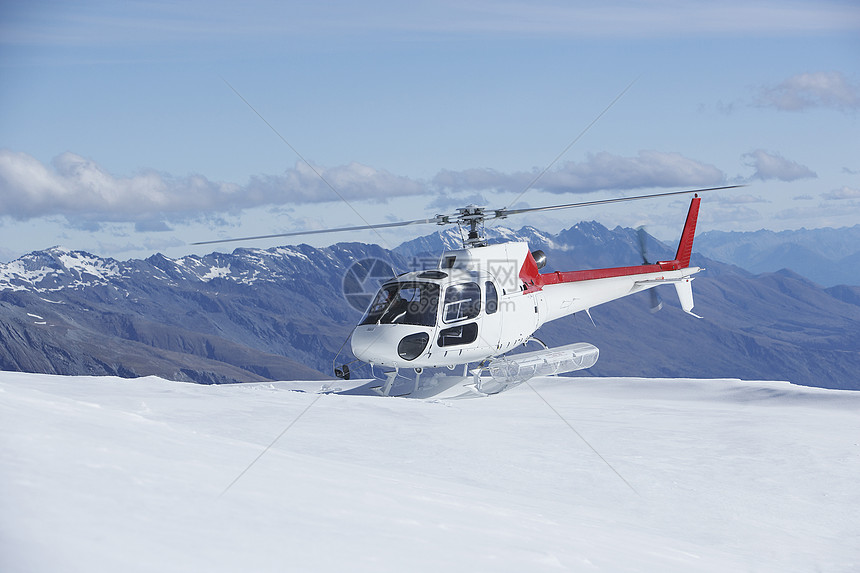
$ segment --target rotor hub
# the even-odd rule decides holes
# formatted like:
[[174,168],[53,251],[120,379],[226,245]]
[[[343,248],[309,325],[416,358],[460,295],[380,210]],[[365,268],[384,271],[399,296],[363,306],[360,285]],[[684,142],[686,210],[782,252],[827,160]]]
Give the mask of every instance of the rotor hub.
[[482,227],[486,217],[484,211],[486,208],[472,204],[465,207],[457,209],[458,213],[456,217],[458,224],[463,225],[468,225],[468,236],[465,242],[466,246],[470,247],[487,246],[486,238],[482,236],[479,228]]

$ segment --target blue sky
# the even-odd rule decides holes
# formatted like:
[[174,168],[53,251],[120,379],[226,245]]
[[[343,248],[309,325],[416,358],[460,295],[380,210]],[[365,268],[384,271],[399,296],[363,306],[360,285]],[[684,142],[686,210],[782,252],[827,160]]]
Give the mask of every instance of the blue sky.
[[[860,11],[856,2],[729,1],[577,2],[550,1],[366,2],[34,2],[0,5],[0,261],[57,244],[123,260],[161,252],[173,257],[214,250],[187,245],[193,241],[420,218],[453,211],[466,204],[537,206],[625,195],[747,182],[745,189],[706,195],[699,228],[733,231],[851,226],[860,222]],[[591,218],[611,227],[645,225],[654,236],[674,241],[683,221],[687,199],[664,200],[524,216],[509,225],[531,224],[553,232]],[[341,240],[373,241],[389,247],[433,227],[230,245],[260,247],[301,240],[319,246]],[[546,174],[523,195],[530,180],[552,163]],[[553,163],[554,159],[600,115],[600,119]]]

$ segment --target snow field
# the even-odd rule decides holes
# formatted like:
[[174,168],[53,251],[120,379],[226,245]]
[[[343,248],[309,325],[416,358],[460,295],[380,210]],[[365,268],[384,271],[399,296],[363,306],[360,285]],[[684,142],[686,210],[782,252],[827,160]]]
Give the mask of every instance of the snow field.
[[[486,399],[428,401],[315,393],[320,382],[202,386],[161,380],[47,376],[0,372],[0,564],[2,571],[561,571],[853,571],[860,559],[860,393],[793,386],[787,383],[696,380],[545,378]],[[254,459],[292,423],[283,436],[254,463]]]

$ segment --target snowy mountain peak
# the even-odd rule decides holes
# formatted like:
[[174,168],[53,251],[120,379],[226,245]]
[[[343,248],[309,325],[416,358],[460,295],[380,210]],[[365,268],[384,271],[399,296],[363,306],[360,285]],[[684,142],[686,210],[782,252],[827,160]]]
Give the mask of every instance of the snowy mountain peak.
[[312,247],[278,247],[270,249],[236,249],[232,254],[212,253],[204,256],[190,255],[174,260],[160,253],[151,256],[144,260],[119,261],[57,246],[46,250],[29,253],[10,263],[0,264],[0,290],[48,292],[110,284],[127,291],[131,277],[139,284],[145,278],[175,284],[179,281],[206,282],[221,279],[247,284],[257,281],[277,281],[298,272],[298,266],[325,260],[329,265],[336,261],[332,256]]
[[66,271],[71,273],[75,272],[82,276],[88,275],[98,280],[106,281],[111,277],[119,276],[120,272],[118,262],[112,259],[103,259],[85,252],[79,251],[70,251],[64,250],[55,254],[61,263]]
[[82,251],[75,251],[57,246],[27,254],[9,263],[0,264],[0,290],[34,290],[42,292],[71,287],[105,283],[120,275],[120,267],[118,262],[112,259],[103,259]]
[[564,231],[561,233],[574,234],[578,234],[588,239],[593,239],[601,242],[605,242],[607,234],[610,232],[608,228],[601,224],[595,221],[583,221]]

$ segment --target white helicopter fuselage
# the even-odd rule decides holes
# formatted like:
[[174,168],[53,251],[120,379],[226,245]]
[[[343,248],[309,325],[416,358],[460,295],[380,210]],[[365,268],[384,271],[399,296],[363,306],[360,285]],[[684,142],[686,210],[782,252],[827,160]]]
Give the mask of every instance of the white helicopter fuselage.
[[406,273],[385,283],[352,334],[351,347],[355,357],[369,364],[397,368],[449,367],[486,360],[505,353],[526,342],[543,324],[643,290],[670,283],[675,286],[684,311],[692,314],[693,301],[690,280],[701,269],[688,266],[700,199],[694,197],[675,260],[637,266],[540,274],[538,264],[525,241],[464,248],[443,253],[436,269]]
[[[351,342],[354,355],[364,362],[396,368],[407,367],[417,368],[455,365],[478,361],[501,354],[526,341],[543,322],[534,293],[527,293],[503,273],[489,271],[486,266],[464,255],[493,255],[509,249],[529,252],[526,243],[507,243],[498,245],[445,252],[442,258],[443,263],[459,255],[466,259],[452,267],[406,273],[385,284],[360,325],[355,328]],[[408,352],[409,341],[400,345],[405,339],[414,341],[413,352]],[[505,267],[512,263],[511,259],[496,259]],[[405,302],[391,300],[407,296],[411,297]],[[397,305],[406,308],[398,314]]]

